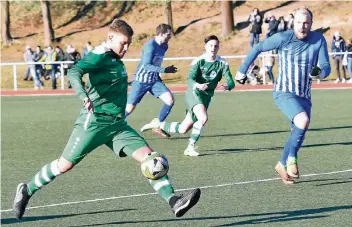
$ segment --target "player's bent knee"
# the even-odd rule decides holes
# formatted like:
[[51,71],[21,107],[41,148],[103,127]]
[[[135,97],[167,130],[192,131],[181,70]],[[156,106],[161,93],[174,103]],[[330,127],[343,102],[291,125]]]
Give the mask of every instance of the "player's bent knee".
[[294,124],[299,128],[303,129],[307,129],[308,128],[310,123],[310,119],[309,118],[305,112],[303,112],[299,114],[295,117],[294,122]]

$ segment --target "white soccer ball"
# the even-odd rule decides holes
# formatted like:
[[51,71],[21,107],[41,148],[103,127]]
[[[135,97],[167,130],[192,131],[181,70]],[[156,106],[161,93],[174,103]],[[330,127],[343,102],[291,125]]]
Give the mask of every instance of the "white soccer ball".
[[152,180],[157,180],[161,178],[166,175],[169,169],[168,161],[164,155],[158,152],[152,152],[148,154],[148,156],[142,161],[141,166],[141,170],[144,176]]

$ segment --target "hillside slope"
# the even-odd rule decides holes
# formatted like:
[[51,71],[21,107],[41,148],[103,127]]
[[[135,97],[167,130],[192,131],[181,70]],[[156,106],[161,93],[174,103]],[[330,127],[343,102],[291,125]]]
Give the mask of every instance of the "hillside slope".
[[[105,39],[106,27],[114,16],[118,16],[131,24],[135,31],[134,41],[126,58],[140,57],[141,47],[146,40],[153,36],[156,25],[165,21],[163,5],[159,2],[112,2],[110,7],[106,6],[104,2],[52,2],[51,8],[56,37],[59,38],[59,42],[54,44],[65,48],[67,44],[73,44],[80,52],[86,41],[90,40],[96,46]],[[174,27],[178,32],[177,36],[171,40],[169,46],[168,57],[185,56],[196,56],[201,54],[203,50],[203,40],[206,35],[213,34],[221,36],[220,2],[216,1],[210,2],[182,2],[172,2]],[[234,12],[237,28],[246,21],[253,8],[257,7],[267,15],[286,16],[300,6],[307,6],[313,11],[314,17],[313,30],[319,29],[323,31],[329,46],[334,32],[339,30],[345,39],[352,37],[351,15],[352,2],[333,1],[307,2],[300,1],[262,2],[235,2]],[[43,35],[40,2],[11,2],[10,6],[11,20],[11,32],[13,37],[17,37],[15,43],[9,47],[1,47],[1,62],[22,61],[24,45],[42,45]],[[232,36],[225,40],[221,38],[220,55],[246,54],[249,49],[249,35],[248,28],[237,29]],[[181,74],[176,75],[175,80],[185,77],[186,71]],[[133,71],[134,63],[127,67],[130,75]],[[263,28],[265,33],[267,27],[264,23]],[[262,40],[265,35],[261,35]]]

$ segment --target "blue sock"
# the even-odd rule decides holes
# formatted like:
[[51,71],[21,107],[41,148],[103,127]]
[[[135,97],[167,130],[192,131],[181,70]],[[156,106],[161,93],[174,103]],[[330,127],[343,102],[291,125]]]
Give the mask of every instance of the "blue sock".
[[282,155],[280,161],[283,166],[286,166],[287,164],[287,159],[289,155],[290,151],[291,143],[291,136],[290,136],[287,141],[284,147]]
[[305,137],[305,132],[306,134],[307,129],[303,129],[299,128],[294,125],[293,125],[290,137],[291,139],[291,145],[289,153],[289,157],[297,157],[298,151],[300,149]]
[[292,127],[290,135],[284,147],[284,148],[280,161],[282,165],[286,166],[287,164],[287,158],[290,157],[297,157],[298,150],[299,150],[303,142],[306,130],[307,129],[301,129],[296,126],[293,123],[291,126],[291,129]]
[[125,116],[127,119],[127,117],[130,113],[126,111],[125,112]]
[[173,106],[173,104],[171,105],[164,104],[159,113],[159,118],[160,122],[163,122],[169,114],[170,113]]

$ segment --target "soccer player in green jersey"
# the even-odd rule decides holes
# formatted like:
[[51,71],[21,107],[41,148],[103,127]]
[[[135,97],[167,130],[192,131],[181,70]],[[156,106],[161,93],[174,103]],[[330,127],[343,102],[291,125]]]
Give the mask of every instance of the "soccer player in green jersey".
[[[219,56],[217,54],[219,50],[219,40],[214,34],[205,38],[205,53],[193,61],[187,81],[188,87],[186,95],[187,112],[183,122],[161,122],[157,119],[155,119],[151,122],[143,126],[141,132],[153,129],[158,128],[170,133],[178,133],[183,134],[187,132],[192,128],[191,135],[187,149],[184,151],[184,155],[189,156],[197,156],[200,154],[195,149],[195,143],[197,142],[208,119],[207,111],[212,97],[216,88],[224,91],[233,89],[235,85],[227,62]],[[217,85],[224,75],[227,82],[226,84]]]
[[[96,148],[104,144],[110,148],[115,154],[121,157],[127,156],[131,157],[140,163],[153,151],[141,136],[133,129],[129,126],[125,120],[125,109],[127,101],[127,75],[124,64],[121,60],[127,51],[131,42],[133,34],[133,30],[125,21],[115,19],[110,26],[106,41],[94,49],[74,66],[68,73],[72,86],[83,103],[83,107],[77,119],[71,136],[60,158],[42,167],[40,171],[27,183],[20,183],[17,187],[13,208],[18,219],[22,218],[29,200],[34,194],[37,191],[45,185],[51,182],[59,175],[65,173],[71,169],[83,159],[88,154]],[[180,217],[198,202],[200,195],[200,189],[195,189],[186,195],[182,196],[176,196],[167,175],[158,180],[149,180],[150,183],[160,196],[168,202],[177,218]],[[82,76],[89,72],[90,87],[88,91],[85,90],[82,81]]]

